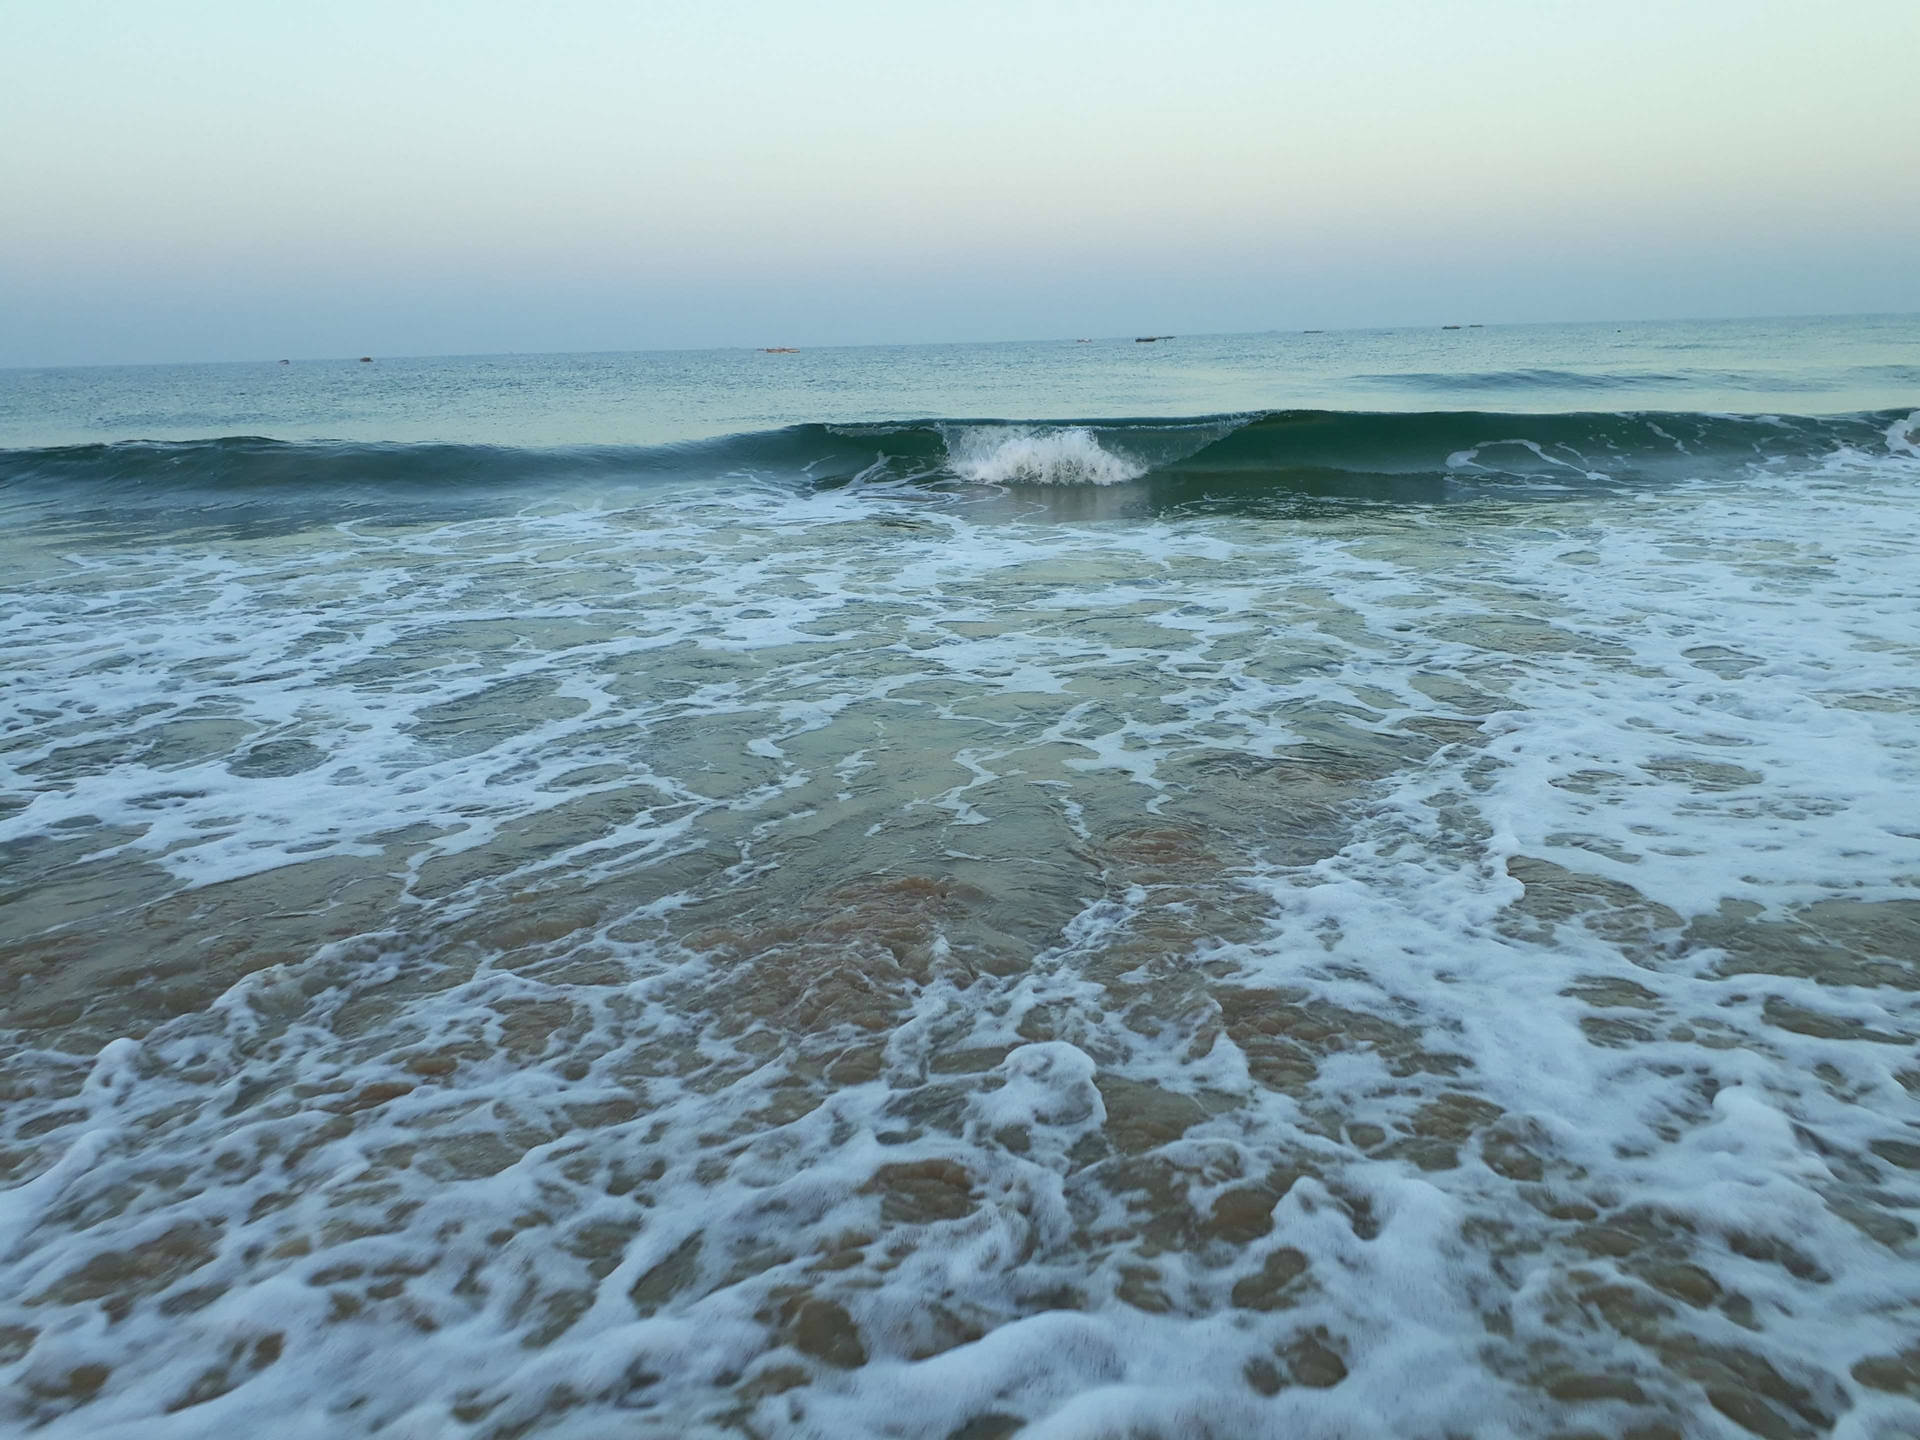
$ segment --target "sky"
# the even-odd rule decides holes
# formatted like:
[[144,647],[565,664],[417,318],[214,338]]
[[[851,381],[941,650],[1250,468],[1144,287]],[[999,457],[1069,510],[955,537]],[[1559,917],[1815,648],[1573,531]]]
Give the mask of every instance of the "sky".
[[324,0],[0,0],[0,365],[950,341],[1390,325],[1920,310],[1920,0],[1099,0],[628,0]]

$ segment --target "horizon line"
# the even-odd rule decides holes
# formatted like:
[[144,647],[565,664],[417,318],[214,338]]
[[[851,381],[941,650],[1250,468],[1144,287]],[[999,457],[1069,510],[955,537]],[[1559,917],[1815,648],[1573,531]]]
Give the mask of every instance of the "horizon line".
[[[351,355],[299,355],[229,359],[0,364],[0,372],[36,371],[354,363],[390,361],[467,360],[552,357],[692,354],[731,351],[762,353],[1088,343],[1129,340],[1137,343],[1139,337],[1118,333],[1083,337],[1065,335],[974,340],[868,341],[790,346],[737,344],[660,346],[608,349],[452,351]],[[1702,324],[1803,320],[1920,317],[1920,310],[1871,311],[1784,312],[1739,315],[1640,317],[1481,322],[1407,323],[1388,325],[1330,325],[1322,327],[1269,327],[1257,330],[1162,332],[1152,336],[1156,341],[1281,335],[1390,333],[1404,331],[1471,329],[1503,330],[1571,326]]]

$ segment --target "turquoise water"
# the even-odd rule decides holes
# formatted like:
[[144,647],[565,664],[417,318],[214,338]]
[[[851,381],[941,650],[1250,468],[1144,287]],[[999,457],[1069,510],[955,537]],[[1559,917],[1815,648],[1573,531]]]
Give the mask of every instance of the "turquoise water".
[[24,447],[132,439],[195,439],[242,434],[279,438],[518,445],[657,444],[806,423],[943,418],[1061,419],[1194,415],[1277,409],[1559,411],[1624,409],[1839,414],[1910,405],[1920,381],[1920,318],[1882,317],[1181,336],[1141,345],[1132,337],[1003,344],[815,349],[790,354],[726,351],[408,359],[396,357],[224,365],[116,367],[0,372],[0,446]]
[[1165,1437],[1906,1436],[1920,1407],[1920,824],[1920,319],[1890,318],[811,351],[351,362],[0,373],[0,931],[0,1426],[57,1436]]

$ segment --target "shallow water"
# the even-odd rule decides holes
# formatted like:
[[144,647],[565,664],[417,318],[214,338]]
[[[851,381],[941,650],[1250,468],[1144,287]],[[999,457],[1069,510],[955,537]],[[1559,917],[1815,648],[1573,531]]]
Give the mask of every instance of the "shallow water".
[[[1915,421],[1904,414],[1801,427],[1813,439],[1550,464],[1564,440],[1491,415],[1482,439],[1542,434],[1527,468],[1496,471],[1441,445],[1422,469],[1351,451],[1223,489],[1228,421],[1201,469],[1082,425],[864,435],[878,468],[695,461],[641,474],[633,458],[464,487],[130,480],[15,457],[5,503],[0,910],[0,1415],[36,1434],[566,1436],[1889,1436],[1913,1433],[1920,1386],[1920,820]],[[292,474],[365,462],[301,450],[272,460]],[[1375,494],[1381,474],[1423,477],[1424,499]]]

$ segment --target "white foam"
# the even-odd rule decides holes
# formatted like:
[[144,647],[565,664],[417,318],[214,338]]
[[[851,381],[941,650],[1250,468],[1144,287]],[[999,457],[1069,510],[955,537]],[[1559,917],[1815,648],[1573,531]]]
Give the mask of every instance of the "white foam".
[[[1818,900],[1913,900],[1920,847],[1905,800],[1920,786],[1912,455],[1894,451],[1618,500],[1286,522],[1226,515],[1092,527],[991,517],[977,498],[675,491],[627,512],[578,508],[393,534],[363,526],[310,551],[263,542],[89,556],[81,579],[21,589],[7,642],[6,838],[24,854],[100,825],[175,882],[198,885],[377,853],[400,897],[347,934],[237,983],[207,1006],[85,1055],[10,1050],[5,1139],[23,1177],[0,1195],[0,1322],[34,1332],[0,1371],[0,1421],[60,1436],[458,1434],[699,1434],[729,1417],[764,1434],[943,1437],[989,1413],[1080,1440],[1146,1427],[1188,1436],[1623,1432],[1656,1409],[1724,1430],[1698,1381],[1599,1316],[1623,1295],[1667,1308],[1684,1343],[1763,1359],[1854,1438],[1887,1433],[1907,1413],[1851,1377],[1857,1361],[1911,1344],[1911,1249],[1864,1233],[1914,1214],[1911,1183],[1874,1148],[1920,1135],[1920,1109],[1902,1081],[1920,1021],[1912,989],[1734,967],[1714,922],[1729,899],[1784,921]],[[969,936],[940,909],[892,1030],[828,1035],[870,1063],[822,1091],[791,1014],[728,1025],[717,1001],[818,913],[851,926],[833,885],[932,872],[952,865],[993,900],[1069,876],[1057,926],[1003,968],[959,969]],[[112,1316],[86,1278],[167,1237],[194,1261]],[[1648,1405],[1562,1406],[1523,1381],[1541,1364],[1640,1383]],[[802,1351],[783,1309],[805,1294],[841,1306],[868,1363]],[[779,900],[761,947],[675,944],[675,908],[720,899],[746,932]],[[1262,1232],[1194,1241],[1236,1191],[1297,1170]],[[965,1200],[891,1217],[877,1180],[886,1166],[928,1166]],[[1312,1341],[1347,1378],[1263,1394],[1249,1381]],[[552,940],[504,940],[517,915],[582,900],[605,908]],[[1666,1244],[1721,1291],[1689,1307],[1645,1278]],[[1422,1151],[1422,1114],[1466,1099],[1502,1112]],[[1233,1299],[1289,1248],[1306,1270],[1272,1309]],[[313,747],[309,770],[249,778],[239,757],[287,738]],[[126,741],[232,725],[186,758]],[[1531,1182],[1500,1171],[1494,1128],[1541,1164]],[[488,861],[447,895],[420,878],[462,855]],[[1545,860],[1579,877],[1559,892],[1525,866]],[[552,1007],[517,1043],[506,1034],[524,1006]],[[98,1396],[79,1404],[72,1375],[104,1366]],[[1599,1241],[1554,1207],[1593,1206]]]
[[1106,447],[1085,427],[1057,428],[971,426],[949,428],[947,435],[949,462],[954,472],[971,483],[989,485],[1115,485],[1139,479],[1148,467]]

